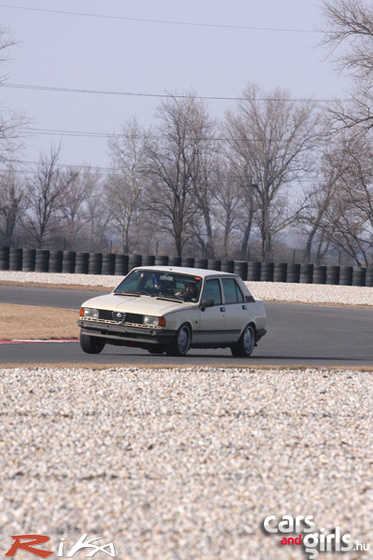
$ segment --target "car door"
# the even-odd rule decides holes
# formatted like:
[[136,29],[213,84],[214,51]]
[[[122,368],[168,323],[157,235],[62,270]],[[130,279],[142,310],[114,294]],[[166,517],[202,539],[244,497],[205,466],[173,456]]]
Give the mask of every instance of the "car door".
[[205,283],[202,300],[213,300],[215,304],[211,307],[206,307],[200,310],[200,322],[198,331],[195,331],[194,336],[195,342],[201,345],[204,344],[213,346],[219,344],[223,339],[225,328],[225,310],[222,301],[221,289],[219,279],[208,279]]
[[224,341],[230,343],[238,341],[241,332],[246,323],[248,315],[247,306],[245,299],[235,279],[236,278],[222,278],[221,280],[223,293],[223,299],[226,317],[225,328]]

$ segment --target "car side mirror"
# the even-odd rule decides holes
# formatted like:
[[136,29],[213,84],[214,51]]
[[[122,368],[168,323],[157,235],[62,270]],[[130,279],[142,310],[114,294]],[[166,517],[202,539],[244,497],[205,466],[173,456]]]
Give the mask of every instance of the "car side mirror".
[[213,307],[214,305],[214,300],[212,299],[203,299],[201,303],[201,310],[203,311],[206,309],[204,308]]

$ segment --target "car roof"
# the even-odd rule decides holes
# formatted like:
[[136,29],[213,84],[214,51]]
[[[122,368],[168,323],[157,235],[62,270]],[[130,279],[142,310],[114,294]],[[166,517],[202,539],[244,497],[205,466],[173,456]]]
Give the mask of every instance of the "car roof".
[[228,277],[238,277],[238,274],[221,271],[205,269],[195,268],[190,267],[168,266],[143,266],[141,267],[135,267],[136,270],[151,270],[163,272],[173,272],[203,277],[203,278],[220,276],[219,277],[227,276]]

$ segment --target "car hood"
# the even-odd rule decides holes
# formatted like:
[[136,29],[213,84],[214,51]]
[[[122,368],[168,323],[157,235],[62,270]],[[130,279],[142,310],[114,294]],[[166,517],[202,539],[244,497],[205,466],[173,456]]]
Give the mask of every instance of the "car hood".
[[82,307],[86,307],[107,310],[116,310],[131,313],[144,314],[159,316],[168,312],[180,310],[191,304],[180,302],[172,301],[160,298],[145,296],[131,296],[108,294],[109,295],[100,296],[86,300],[82,305]]

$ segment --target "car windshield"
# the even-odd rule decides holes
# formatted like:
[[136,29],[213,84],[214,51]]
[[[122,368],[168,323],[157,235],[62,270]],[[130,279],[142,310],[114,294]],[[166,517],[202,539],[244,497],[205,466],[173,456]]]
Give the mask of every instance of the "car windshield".
[[202,281],[201,277],[168,271],[135,269],[124,279],[113,292],[118,295],[131,295],[136,296],[145,295],[181,301],[197,302],[199,297]]

